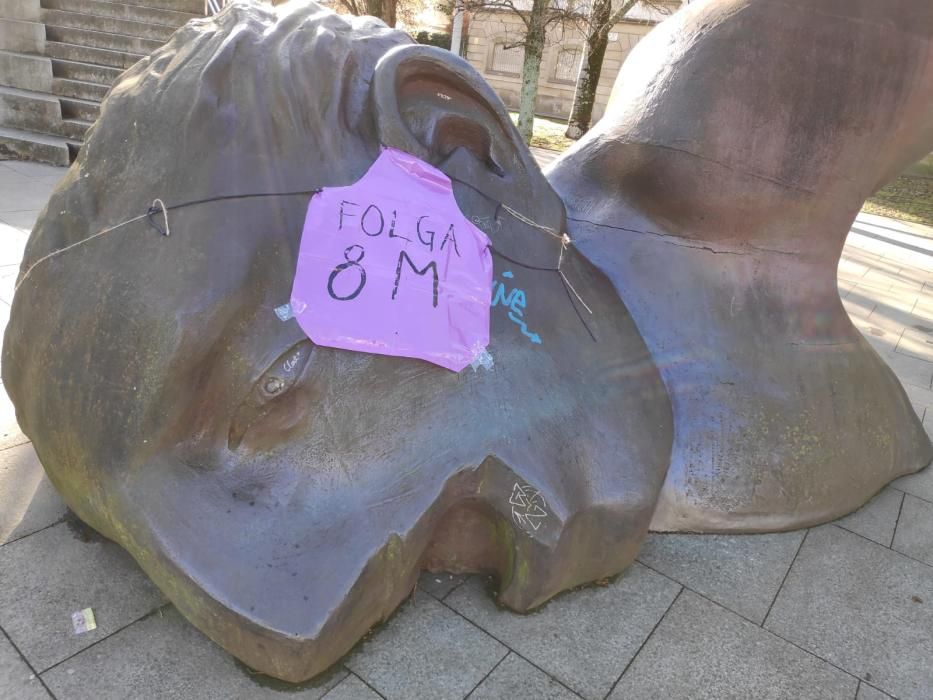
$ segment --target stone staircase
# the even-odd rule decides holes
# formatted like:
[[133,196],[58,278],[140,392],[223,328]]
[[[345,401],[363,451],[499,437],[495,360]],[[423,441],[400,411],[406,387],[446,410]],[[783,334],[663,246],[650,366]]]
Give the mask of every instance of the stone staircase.
[[76,156],[86,132],[99,113],[99,104],[113,83],[124,70],[165,43],[176,29],[191,19],[205,15],[203,0],[25,0],[0,0],[0,159],[26,159],[67,166]]

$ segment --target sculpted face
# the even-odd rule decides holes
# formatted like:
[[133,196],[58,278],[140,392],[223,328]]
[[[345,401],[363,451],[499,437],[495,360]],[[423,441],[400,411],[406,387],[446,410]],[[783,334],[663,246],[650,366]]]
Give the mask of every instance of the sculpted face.
[[[563,231],[564,208],[518,138],[502,105],[474,72],[447,52],[414,45],[375,21],[339,18],[310,3],[276,8],[234,6],[213,19],[190,23],[162,49],[127,72],[113,89],[78,160],[50,201],[30,240],[4,346],[4,383],[51,479],[77,515],[126,548],[190,621],[249,665],[280,678],[301,681],[327,668],[410,593],[421,569],[493,572],[499,579],[501,602],[517,610],[531,609],[563,589],[619,572],[634,558],[662,484],[671,445],[671,411],[661,379],[612,283],[573,249],[539,227]],[[350,185],[365,175],[384,145],[412,154],[449,174],[460,209],[486,232],[495,248],[489,352],[494,364],[456,373],[425,361],[315,346],[294,320],[281,321],[274,310],[289,300],[310,190]],[[164,236],[144,217],[43,261],[43,256],[143,214],[157,197],[166,204],[170,235]],[[587,311],[554,270],[562,272],[592,312]]]
[[[283,679],[301,681],[326,669],[411,592],[421,569],[496,574],[502,604],[524,612],[569,587],[617,573],[632,561],[646,530],[741,531],[784,529],[832,519],[859,506],[891,478],[926,465],[933,450],[895,377],[855,330],[839,302],[833,277],[846,232],[865,196],[903,165],[933,148],[933,8],[924,0],[700,0],[659,27],[632,52],[605,118],[543,178],[500,102],[474,70],[447,52],[417,45],[376,21],[341,18],[311,3],[269,7],[233,5],[216,17],[188,24],[163,48],[125,73],[104,103],[100,119],[30,237],[3,347],[3,381],[54,485],[81,518],[126,548],[187,618],[248,665]],[[493,268],[488,362],[457,372],[421,360],[328,348],[275,312],[290,299],[311,192],[354,184],[367,173],[385,147],[409,154],[448,175],[460,210],[490,237]],[[398,232],[410,236],[413,275],[436,259],[419,235],[417,195],[398,211]],[[363,260],[351,244],[331,272]],[[360,225],[371,201],[345,212]],[[166,216],[145,214],[156,198],[167,206]],[[353,286],[335,288],[330,298],[353,298]],[[778,26],[782,40],[761,43]]]

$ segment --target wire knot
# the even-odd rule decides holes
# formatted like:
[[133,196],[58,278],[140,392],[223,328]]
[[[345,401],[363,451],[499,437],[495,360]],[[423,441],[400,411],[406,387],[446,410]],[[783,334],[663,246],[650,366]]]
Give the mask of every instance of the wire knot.
[[[166,237],[170,235],[170,230],[166,207],[161,199],[155,198],[146,215],[150,226]],[[163,215],[164,223],[164,229],[157,224],[153,217],[160,213]]]

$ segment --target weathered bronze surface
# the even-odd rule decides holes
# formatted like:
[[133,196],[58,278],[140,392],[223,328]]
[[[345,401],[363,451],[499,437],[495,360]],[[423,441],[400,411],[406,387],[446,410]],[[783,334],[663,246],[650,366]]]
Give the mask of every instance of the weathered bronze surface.
[[846,235],[865,198],[905,167],[933,149],[933,3],[923,0],[721,0],[693,3],[651,32],[634,50],[618,78],[607,115],[547,173],[568,208],[569,230],[583,253],[610,276],[646,340],[671,395],[676,425],[672,462],[651,527],[660,531],[746,532],[794,528],[833,519],[859,507],[891,479],[926,466],[933,455],[929,441],[895,376],[851,323],[836,291],[836,269]]
[[[238,5],[181,29],[166,46],[128,71],[114,88],[78,159],[54,195],[30,237],[3,347],[3,379],[50,478],[77,515],[126,548],[187,618],[245,663],[282,679],[301,681],[325,670],[410,593],[421,569],[495,573],[503,605],[524,612],[568,587],[617,573],[631,563],[653,515],[657,529],[727,531],[782,529],[825,520],[855,509],[891,478],[926,465],[932,449],[893,374],[853,328],[840,304],[833,276],[845,235],[865,195],[933,143],[933,7],[921,0],[741,0],[697,2],[649,35],[625,66],[608,116],[544,178],[490,88],[463,61],[369,20],[338,17],[310,2],[271,7]],[[492,308],[492,367],[453,373],[425,362],[317,347],[273,310],[288,300],[309,190],[355,183],[377,157],[381,144],[415,154],[449,174],[460,206],[494,241],[496,281],[526,293],[525,321],[543,342],[531,343],[502,305]],[[169,237],[143,215],[157,197],[168,206]],[[593,314],[586,312],[553,269],[560,267]],[[570,231],[576,243],[568,248],[542,228]],[[294,382],[281,371],[284,361],[301,368]]]
[[[499,578],[499,602],[524,612],[562,590],[622,571],[636,555],[664,479],[671,447],[672,417],[666,391],[643,341],[609,280],[571,247],[564,252],[561,269],[594,313],[582,310],[554,271],[562,252],[559,239],[510,215],[498,202],[558,232],[564,228],[564,209],[520,139],[499,99],[467,64],[444,50],[418,46],[374,20],[342,18],[309,2],[276,7],[238,5],[181,29],[166,46],[125,73],[108,97],[79,157],[51,199],[30,240],[4,344],[3,381],[53,483],[79,517],[126,548],[186,617],[249,666],[290,681],[304,680],[326,669],[412,592],[420,569],[491,572]],[[525,321],[543,342],[531,343],[501,305],[492,309],[492,367],[454,373],[426,362],[314,347],[294,321],[280,322],[273,309],[288,301],[309,194],[226,199],[172,211],[173,204],[218,196],[301,191],[356,182],[378,156],[380,143],[418,155],[451,175],[462,210],[488,232],[496,249],[496,280],[526,293]],[[168,205],[170,236],[163,236],[144,218],[38,263],[43,256],[145,213],[156,197]],[[300,358],[300,379],[289,383],[281,365]]]

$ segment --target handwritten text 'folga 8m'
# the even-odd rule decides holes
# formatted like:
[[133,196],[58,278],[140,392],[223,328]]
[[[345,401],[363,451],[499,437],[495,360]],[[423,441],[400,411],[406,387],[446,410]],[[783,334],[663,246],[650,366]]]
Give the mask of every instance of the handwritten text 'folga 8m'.
[[291,301],[296,319],[311,339],[321,345],[372,353],[421,358],[459,372],[488,345],[489,325],[488,292],[492,276],[492,264],[488,238],[459,211],[446,176],[412,156],[387,149],[363,178],[350,187],[326,189],[311,199],[305,221]]

